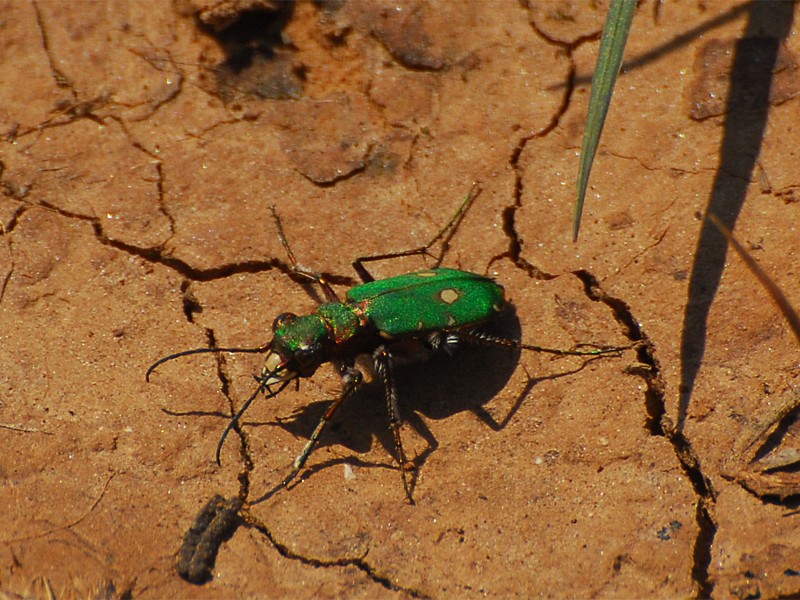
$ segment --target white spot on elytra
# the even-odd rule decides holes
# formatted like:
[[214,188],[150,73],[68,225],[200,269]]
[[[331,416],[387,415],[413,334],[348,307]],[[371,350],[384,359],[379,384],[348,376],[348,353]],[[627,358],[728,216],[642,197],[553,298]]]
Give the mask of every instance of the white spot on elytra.
[[439,294],[439,298],[444,302],[449,305],[454,303],[459,299],[460,295],[457,290],[451,288],[442,290]]

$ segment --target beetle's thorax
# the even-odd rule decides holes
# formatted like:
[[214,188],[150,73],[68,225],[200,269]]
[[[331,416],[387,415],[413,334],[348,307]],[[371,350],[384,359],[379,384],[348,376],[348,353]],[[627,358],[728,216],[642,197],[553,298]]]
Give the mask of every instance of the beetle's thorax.
[[335,302],[320,305],[314,313],[323,321],[331,340],[336,345],[341,346],[365,331],[369,325],[369,321],[360,305],[353,303],[344,303]]

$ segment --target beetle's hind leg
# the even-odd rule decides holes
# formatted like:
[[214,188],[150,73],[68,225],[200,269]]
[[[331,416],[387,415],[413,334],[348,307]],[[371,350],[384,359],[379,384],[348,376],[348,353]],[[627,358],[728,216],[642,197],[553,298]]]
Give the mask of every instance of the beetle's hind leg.
[[345,400],[351,396],[360,384],[363,378],[361,372],[352,367],[347,367],[342,370],[342,377],[344,384],[343,389],[339,396],[328,409],[323,416],[306,444],[301,452],[294,461],[293,469],[284,479],[281,483],[281,487],[287,487],[290,482],[294,479],[303,467],[316,446],[318,441],[326,427]]
[[[460,341],[474,345],[492,347],[502,347],[546,353],[558,356],[574,356],[595,357],[607,354],[618,354],[635,346],[636,345],[618,346],[604,346],[587,343],[580,344],[572,349],[567,350],[526,344],[516,340],[493,335],[480,331],[469,330],[454,332],[447,335],[443,344],[447,351],[447,346],[454,346]],[[582,347],[591,348],[584,350],[578,349]]]
[[402,421],[399,409],[397,392],[393,374],[393,356],[385,346],[380,346],[373,354],[373,358],[375,371],[384,384],[386,398],[390,424],[394,438],[395,448],[405,493],[408,502],[413,505],[412,489],[407,473],[409,466],[402,443],[400,428]]
[[[427,255],[435,259],[434,268],[438,268],[441,264],[450,242],[471,204],[480,193],[481,189],[478,182],[474,182],[471,190],[448,223],[425,245],[414,249],[398,252],[369,256],[360,257],[353,261],[352,265],[364,284],[375,280],[363,264],[366,263],[417,255]],[[441,239],[442,247],[437,257],[433,255],[428,250]]]

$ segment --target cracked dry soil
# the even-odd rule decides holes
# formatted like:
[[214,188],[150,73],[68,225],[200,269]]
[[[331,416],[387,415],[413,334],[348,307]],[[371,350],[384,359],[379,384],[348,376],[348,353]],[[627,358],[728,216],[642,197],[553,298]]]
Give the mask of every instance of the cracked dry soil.
[[[284,4],[253,0],[241,14],[232,3],[30,2],[2,3],[0,82],[0,384],[0,595],[163,597],[512,597],[789,597],[800,593],[794,393],[799,364],[797,343],[754,279],[700,218],[709,207],[721,215],[796,304],[800,302],[797,264],[799,43],[791,3],[641,2],[594,173],[580,243],[570,243],[571,198],[590,79],[606,5],[563,2],[383,3],[368,1]],[[201,355],[166,363],[145,384],[146,367],[165,354],[206,345],[256,346],[266,341],[275,315],[313,309],[313,290],[292,278],[268,209],[275,204],[299,262],[331,275],[340,292],[357,282],[349,263],[356,257],[420,246],[445,224],[475,179],[484,190],[446,250],[445,265],[491,274],[504,285],[527,342],[554,347],[641,342],[637,349],[596,361],[468,350],[400,370],[405,449],[418,465],[414,507],[404,503],[381,392],[371,381],[338,415],[296,486],[271,495],[340,385],[332,369],[251,408],[214,463],[216,443],[229,417],[252,392],[259,356]],[[422,267],[415,258],[375,264],[380,278]]]

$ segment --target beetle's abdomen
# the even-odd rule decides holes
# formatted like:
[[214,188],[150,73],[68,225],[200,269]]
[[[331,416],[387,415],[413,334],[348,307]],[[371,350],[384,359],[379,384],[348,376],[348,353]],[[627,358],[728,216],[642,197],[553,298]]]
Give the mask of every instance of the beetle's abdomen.
[[489,278],[469,272],[452,269],[432,269],[367,283],[351,289],[346,296],[349,302],[358,304],[383,337],[394,337],[417,333],[421,331],[456,329],[476,324],[489,319],[503,309],[505,302],[502,287]]

